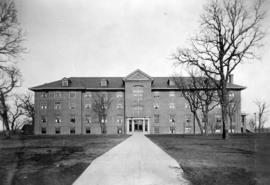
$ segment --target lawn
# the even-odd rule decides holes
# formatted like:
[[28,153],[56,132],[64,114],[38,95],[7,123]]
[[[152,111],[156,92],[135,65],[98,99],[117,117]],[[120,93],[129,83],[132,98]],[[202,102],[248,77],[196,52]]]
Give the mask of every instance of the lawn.
[[23,184],[32,185],[67,185],[72,184],[75,180],[93,160],[127,138],[127,136],[91,136],[25,136],[23,137],[15,136],[11,139],[0,138],[0,185],[19,185]]
[[262,135],[233,135],[227,140],[222,140],[220,136],[194,136],[172,135],[149,135],[148,137],[166,151],[170,155],[179,162],[184,171],[185,177],[191,181],[193,185],[262,185],[270,185],[270,134],[264,134]]

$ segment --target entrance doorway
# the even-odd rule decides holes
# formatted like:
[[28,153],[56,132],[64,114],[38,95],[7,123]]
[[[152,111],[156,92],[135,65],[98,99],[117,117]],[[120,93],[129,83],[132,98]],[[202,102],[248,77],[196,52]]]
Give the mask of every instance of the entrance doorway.
[[143,132],[143,120],[139,119],[138,120],[134,120],[134,132]]
[[127,126],[126,129],[127,127],[126,131],[127,129],[127,134],[133,134],[135,132],[149,133],[149,118],[127,118],[127,123],[126,121]]

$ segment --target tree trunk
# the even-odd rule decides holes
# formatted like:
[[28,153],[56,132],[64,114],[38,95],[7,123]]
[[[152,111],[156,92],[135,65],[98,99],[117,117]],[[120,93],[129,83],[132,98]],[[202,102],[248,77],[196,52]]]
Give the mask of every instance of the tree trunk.
[[10,129],[9,125],[8,116],[6,111],[3,111],[2,116],[1,114],[3,122],[6,129],[5,130],[4,135],[8,138],[10,138]]
[[222,108],[222,138],[225,139],[227,138],[228,134],[226,126],[227,126],[227,114],[226,107],[223,103]]
[[193,112],[193,132],[195,136],[195,114]]
[[232,134],[232,116],[229,115],[230,127],[230,131]]
[[222,137],[223,139],[227,139],[228,135],[227,122],[228,124],[228,110],[227,112],[228,106],[227,108],[228,104],[228,92],[226,88],[226,82],[223,78],[223,80],[221,80],[222,86],[220,102],[221,106],[222,120]]
[[206,111],[203,113],[205,125],[205,135],[208,135],[208,125],[209,127],[208,118],[208,112]]
[[197,114],[198,113],[194,113],[193,111],[193,113],[195,116],[197,122],[200,129],[201,135],[203,135],[203,130],[200,119],[199,118]]
[[3,93],[0,93],[0,102],[2,106],[2,111],[0,115],[1,115],[2,119],[3,122],[6,129],[5,130],[4,135],[8,138],[10,138],[10,130],[8,116],[8,106],[7,108],[5,97]]

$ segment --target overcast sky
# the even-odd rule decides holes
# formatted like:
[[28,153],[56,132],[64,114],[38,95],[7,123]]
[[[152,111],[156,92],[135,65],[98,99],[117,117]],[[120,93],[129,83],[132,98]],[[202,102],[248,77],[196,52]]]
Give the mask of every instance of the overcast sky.
[[[30,87],[57,80],[64,77],[79,76],[125,76],[138,68],[152,76],[171,76],[174,72],[173,63],[168,57],[179,47],[186,47],[188,38],[198,31],[199,16],[206,0],[191,0],[185,1],[171,0],[69,0],[17,0],[17,8],[21,25],[27,35],[25,45],[28,49],[27,53],[23,55],[19,63],[24,79],[23,86],[24,90]],[[255,99],[266,100],[270,105],[270,81],[269,77],[270,69],[270,35],[265,38],[265,47],[261,49],[262,60],[246,63],[238,67],[234,74],[235,83],[248,87],[242,93],[242,111],[253,115],[256,110],[254,103]],[[265,27],[270,27],[270,16],[266,16]],[[270,10],[270,4],[267,0],[266,7]]]

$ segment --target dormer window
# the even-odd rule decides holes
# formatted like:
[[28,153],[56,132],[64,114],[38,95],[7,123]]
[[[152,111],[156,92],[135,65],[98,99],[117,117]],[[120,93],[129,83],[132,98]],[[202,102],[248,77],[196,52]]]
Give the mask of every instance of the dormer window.
[[67,78],[63,78],[62,81],[62,86],[64,87],[68,87],[69,85],[69,80]]
[[175,81],[171,79],[168,80],[168,85],[171,86],[175,86]]
[[102,79],[101,82],[101,87],[107,87],[108,85],[108,81],[104,79]]

